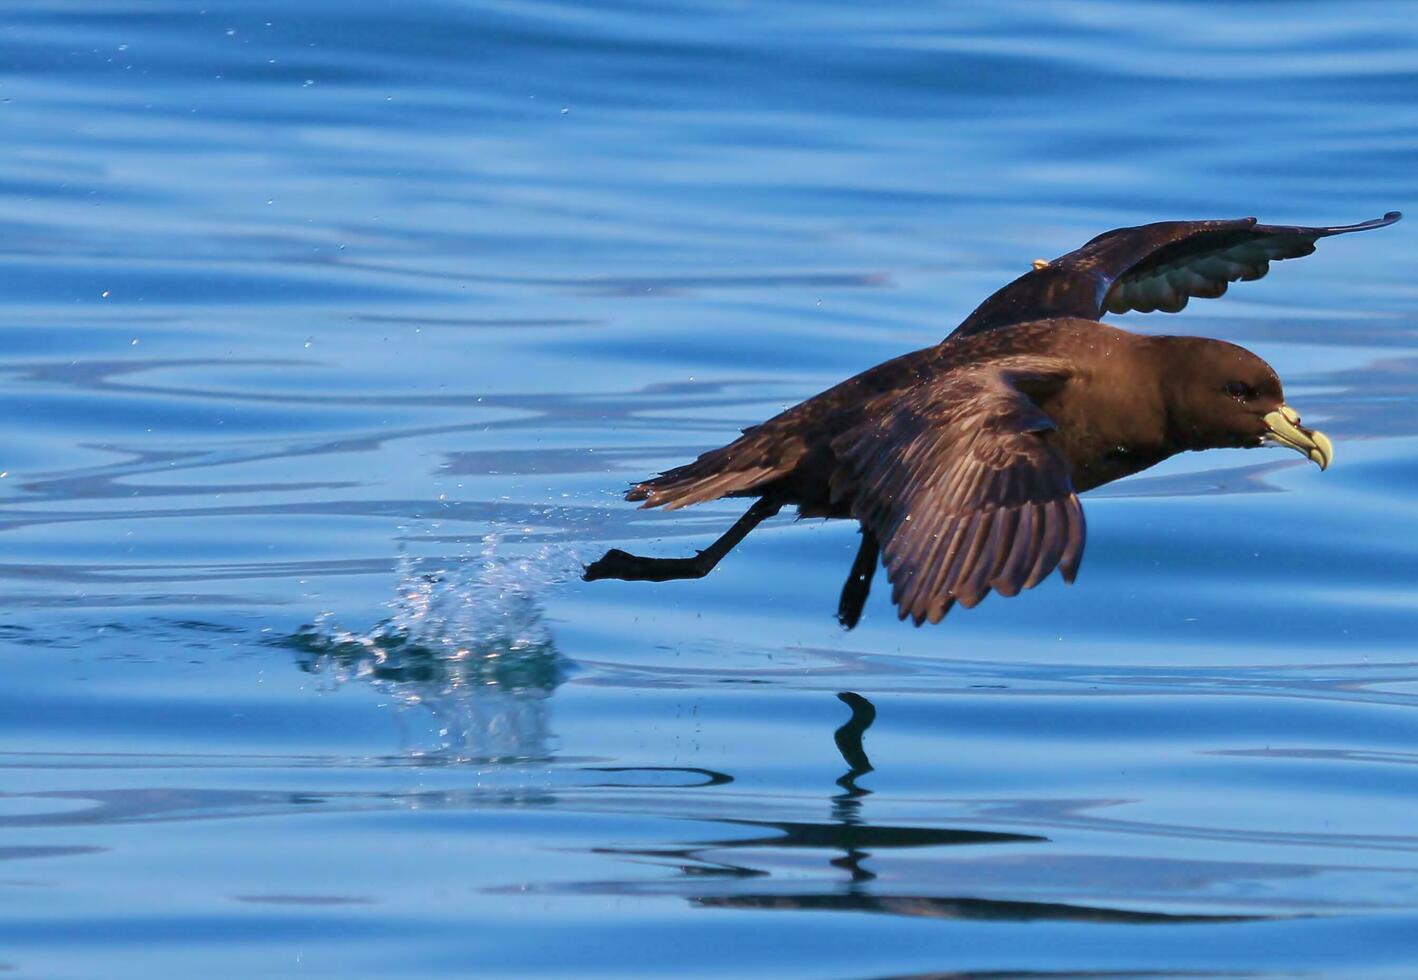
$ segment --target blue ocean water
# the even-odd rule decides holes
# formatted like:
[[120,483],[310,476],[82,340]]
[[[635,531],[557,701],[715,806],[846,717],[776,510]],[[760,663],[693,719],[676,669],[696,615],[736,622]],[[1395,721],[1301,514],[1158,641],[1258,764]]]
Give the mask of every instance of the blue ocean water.
[[1184,457],[1088,496],[1090,540],[1081,576],[912,630],[876,594],[856,632],[841,633],[831,615],[857,540],[852,526],[777,518],[702,582],[581,584],[576,570],[606,547],[688,555],[735,519],[732,501],[665,515],[621,503],[617,491],[852,373],[942,337],[996,285],[1108,228],[1155,219],[1255,215],[1272,222],[1341,223],[1418,205],[1418,20],[1403,3],[656,3],[13,0],[0,11],[0,664],[0,964],[25,977],[280,976],[1411,976],[1418,967],[1418,338],[1414,222],[1334,241],[1213,303],[1115,321],[1139,330],[1203,333],[1247,344],[1279,368],[1292,403],[1337,441],[1329,473],[1275,450]]

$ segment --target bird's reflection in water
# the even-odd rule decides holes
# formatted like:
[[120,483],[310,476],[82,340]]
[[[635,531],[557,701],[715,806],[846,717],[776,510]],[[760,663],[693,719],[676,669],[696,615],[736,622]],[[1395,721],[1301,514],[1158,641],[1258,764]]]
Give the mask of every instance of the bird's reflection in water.
[[[744,838],[704,841],[670,848],[600,849],[604,853],[668,862],[677,875],[669,881],[601,883],[574,887],[575,891],[622,894],[679,894],[698,907],[731,909],[868,912],[945,919],[983,919],[1003,921],[1065,920],[1128,924],[1244,921],[1255,916],[1184,914],[1050,902],[1001,900],[964,895],[899,894],[884,892],[877,874],[868,867],[873,853],[887,850],[1048,844],[1047,837],[968,829],[876,824],[865,813],[872,791],[859,782],[875,769],[862,744],[864,735],[876,719],[876,708],[869,700],[851,691],[837,695],[852,711],[850,719],[834,732],[834,740],[848,769],[834,781],[839,791],[830,796],[831,819],[823,822],[723,818],[715,822],[739,828],[761,829],[763,833]],[[827,863],[833,874],[846,877],[839,884],[802,888],[800,873],[778,884],[771,869],[785,851],[828,851]],[[714,879],[723,882],[717,889],[706,887]]]
[[405,559],[390,616],[365,633],[346,631],[326,616],[281,642],[295,651],[299,668],[340,685],[356,680],[368,683],[402,708],[426,711],[433,721],[432,743],[408,747],[415,754],[445,761],[507,762],[546,759],[551,753],[546,700],[567,675],[571,663],[558,652],[541,612],[540,595],[575,566],[561,555],[542,553],[504,559],[496,553],[495,541],[489,540],[475,562],[431,568],[424,562]]
[[[856,780],[874,770],[863,746],[863,736],[877,716],[874,704],[858,694],[846,692],[837,696],[853,710],[850,719],[834,732],[834,740],[848,768],[834,783],[841,789],[830,797],[830,820],[822,822],[724,818],[714,821],[735,827],[762,829],[764,835],[699,842],[683,847],[634,850],[605,848],[600,852],[674,860],[676,869],[684,877],[770,878],[772,873],[739,860],[727,861],[714,853],[792,850],[831,851],[828,866],[846,873],[845,896],[857,895],[878,876],[862,865],[874,850],[945,846],[1044,842],[1046,838],[1030,835],[947,828],[884,825],[868,823],[863,813],[863,801],[872,794]],[[768,898],[764,896],[690,897],[699,904],[753,905]],[[794,901],[794,897],[774,896],[773,901]]]
[[[842,692],[836,696],[853,710],[851,718],[834,732],[835,743],[849,769],[835,781],[844,790],[833,797],[832,817],[845,830],[862,826],[861,808],[863,799],[872,792],[857,785],[857,779],[871,772],[873,768],[863,746],[863,735],[876,719],[876,708],[869,700],[853,692]],[[877,875],[862,868],[861,860],[870,855],[856,847],[856,841],[847,841],[845,854],[832,860],[833,865],[847,870],[854,885],[874,879]]]

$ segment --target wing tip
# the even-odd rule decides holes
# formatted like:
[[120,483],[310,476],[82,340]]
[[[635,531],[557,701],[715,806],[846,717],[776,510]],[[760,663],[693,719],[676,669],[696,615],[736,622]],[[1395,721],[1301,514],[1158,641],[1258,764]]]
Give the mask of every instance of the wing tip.
[[1382,217],[1372,219],[1349,225],[1326,228],[1319,237],[1376,229],[1389,226],[1401,220],[1403,216],[1402,211],[1392,210],[1384,213]]
[[1402,211],[1392,210],[1384,213],[1382,217],[1369,220],[1339,230],[1345,231],[1356,230],[1366,230],[1389,226],[1401,220],[1403,216]]

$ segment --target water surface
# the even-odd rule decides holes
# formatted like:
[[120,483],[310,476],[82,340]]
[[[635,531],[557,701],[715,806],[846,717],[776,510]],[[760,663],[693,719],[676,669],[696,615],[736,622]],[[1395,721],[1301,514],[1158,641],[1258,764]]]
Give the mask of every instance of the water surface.
[[24,1],[0,11],[0,420],[0,651],[7,681],[0,695],[0,963],[29,977],[576,975],[1407,976],[1418,959],[1418,356],[1413,223],[1339,241],[1184,314],[1119,319],[1134,330],[1199,332],[1251,345],[1285,376],[1290,400],[1336,439],[1338,464],[1324,475],[1290,454],[1242,451],[1183,458],[1089,496],[1089,549],[1081,576],[911,630],[875,595],[858,630],[844,635],[831,617],[856,541],[851,526],[776,518],[703,582],[582,585],[575,570],[608,545],[687,555],[735,519],[732,502],[661,515],[619,503],[616,491],[867,365],[939,339],[999,283],[1111,226],[1168,218],[1255,215],[1274,222],[1345,223],[1418,204],[1418,23],[1397,3],[802,4],[430,2],[412,4]]

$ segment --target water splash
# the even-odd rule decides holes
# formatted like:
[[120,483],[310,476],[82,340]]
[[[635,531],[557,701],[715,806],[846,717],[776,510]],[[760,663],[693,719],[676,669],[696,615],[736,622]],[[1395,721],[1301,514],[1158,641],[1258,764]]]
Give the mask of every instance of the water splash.
[[546,592],[580,572],[581,562],[574,550],[551,545],[526,554],[501,555],[498,535],[488,535],[478,556],[466,561],[400,557],[398,582],[387,617],[365,632],[346,629],[329,612],[282,642],[296,651],[299,668],[328,679],[333,689],[353,681],[368,682],[402,709],[425,709],[435,720],[434,747],[413,749],[414,754],[454,761],[506,762],[545,759],[551,755],[546,700],[568,674],[572,664],[557,651],[540,602]]

